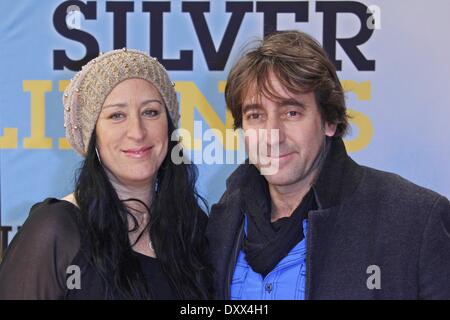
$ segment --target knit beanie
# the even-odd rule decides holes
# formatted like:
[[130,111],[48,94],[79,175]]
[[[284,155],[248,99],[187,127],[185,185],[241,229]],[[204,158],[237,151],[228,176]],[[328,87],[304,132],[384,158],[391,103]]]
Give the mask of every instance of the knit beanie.
[[86,155],[89,143],[105,100],[114,87],[124,80],[135,78],[147,80],[155,86],[163,98],[166,109],[175,127],[177,127],[179,116],[177,97],[174,88],[174,83],[170,81],[167,71],[156,59],[143,52],[124,48],[107,52],[92,60],[84,66],[73,78],[63,94],[64,116],[64,125],[67,139],[73,148],[82,156]]

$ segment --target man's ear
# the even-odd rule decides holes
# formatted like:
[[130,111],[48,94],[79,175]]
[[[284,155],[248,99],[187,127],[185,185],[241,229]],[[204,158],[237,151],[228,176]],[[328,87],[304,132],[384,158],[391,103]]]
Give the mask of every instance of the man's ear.
[[323,126],[324,132],[327,136],[332,137],[333,137],[336,132],[337,126],[337,124],[333,123],[324,122]]

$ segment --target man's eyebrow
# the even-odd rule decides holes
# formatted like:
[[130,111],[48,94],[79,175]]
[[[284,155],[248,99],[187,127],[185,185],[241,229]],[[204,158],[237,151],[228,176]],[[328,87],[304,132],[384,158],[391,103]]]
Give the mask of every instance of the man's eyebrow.
[[242,113],[245,114],[245,113],[250,111],[253,110],[257,110],[262,109],[261,105],[257,103],[250,103],[252,104],[247,104],[242,107]]
[[303,109],[306,109],[306,107],[304,103],[295,99],[283,99],[279,101],[277,103],[280,107],[291,106],[299,107]]

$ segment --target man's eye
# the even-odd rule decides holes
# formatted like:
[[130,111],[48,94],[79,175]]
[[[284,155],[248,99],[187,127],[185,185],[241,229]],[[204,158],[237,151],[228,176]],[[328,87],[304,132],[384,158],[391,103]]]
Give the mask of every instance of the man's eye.
[[155,110],[150,109],[146,110],[143,113],[144,116],[153,118],[154,117],[155,117],[159,115],[159,111]]
[[258,113],[250,113],[252,114],[248,114],[247,117],[248,120],[256,120],[260,118],[262,116]]
[[296,117],[300,116],[300,113],[297,111],[289,111],[288,110],[287,115],[289,118]]

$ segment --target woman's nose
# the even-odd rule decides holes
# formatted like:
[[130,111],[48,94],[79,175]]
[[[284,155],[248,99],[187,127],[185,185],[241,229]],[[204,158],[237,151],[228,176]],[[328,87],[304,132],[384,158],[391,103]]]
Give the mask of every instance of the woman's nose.
[[134,140],[142,140],[145,136],[146,132],[145,127],[143,123],[143,120],[137,115],[132,115],[128,117],[128,122],[127,135],[128,137]]

